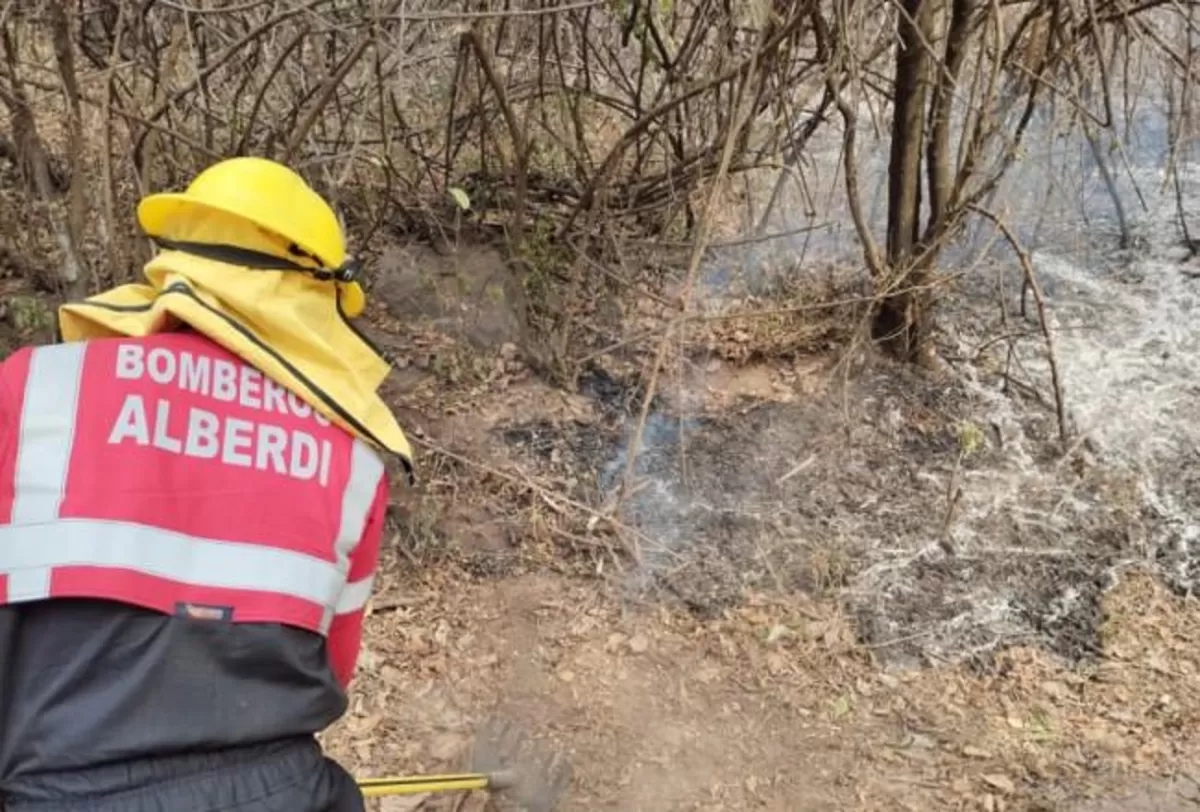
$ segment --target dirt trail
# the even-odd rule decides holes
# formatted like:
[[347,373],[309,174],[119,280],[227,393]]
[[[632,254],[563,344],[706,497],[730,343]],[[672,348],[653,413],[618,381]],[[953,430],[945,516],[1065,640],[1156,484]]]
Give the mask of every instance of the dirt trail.
[[[702,622],[660,607],[631,607],[598,585],[550,576],[523,576],[485,583],[449,571],[434,581],[396,580],[382,588],[368,630],[368,653],[356,688],[353,712],[329,735],[331,751],[365,774],[434,771],[458,766],[475,727],[491,716],[512,720],[573,760],[577,778],[563,811],[913,809],[1057,809],[1097,812],[1137,806],[1087,805],[1085,796],[1120,798],[1117,792],[1140,793],[1145,809],[1184,810],[1181,784],[1139,786],[1200,753],[1194,626],[1186,611],[1149,579],[1133,578],[1108,598],[1108,657],[1086,669],[1063,668],[1036,651],[1014,651],[1002,657],[996,674],[978,675],[959,667],[887,674],[874,666],[837,615],[818,605],[760,599],[720,620]],[[450,797],[428,800],[425,809],[453,809]]]
[[[348,739],[376,722],[406,739],[418,731],[431,733],[412,768],[436,769],[466,746],[470,727],[491,713],[514,721],[567,754],[576,766],[576,784],[564,810],[803,809],[844,808],[852,804],[849,768],[856,762],[855,742],[840,739],[834,715],[820,710],[831,685],[815,686],[799,664],[771,661],[779,680],[756,673],[734,636],[706,631],[659,611],[637,612],[622,619],[619,607],[588,586],[535,576],[459,588],[447,607],[434,597],[420,612],[447,611],[430,640],[416,635],[424,620],[397,614],[375,618],[370,639],[377,668],[360,692],[362,707],[340,732],[343,751],[381,770],[387,767],[376,745],[355,748]],[[390,749],[385,737],[381,754]]]

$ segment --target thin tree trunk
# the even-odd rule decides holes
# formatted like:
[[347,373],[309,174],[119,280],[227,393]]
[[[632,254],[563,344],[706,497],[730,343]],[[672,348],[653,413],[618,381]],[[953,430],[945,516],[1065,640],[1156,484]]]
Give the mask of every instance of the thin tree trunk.
[[935,0],[901,0],[894,92],[888,195],[887,264],[891,271],[885,283],[888,287],[875,317],[873,333],[893,354],[905,360],[923,362],[933,325],[928,292],[924,289],[928,275],[928,262],[918,263],[922,149],[924,144],[930,61],[927,49],[933,38],[933,15]]
[[900,268],[910,259],[915,245],[919,214],[922,149],[924,138],[925,104],[928,93],[927,70],[928,56],[925,43],[930,32],[933,0],[901,0],[902,12],[899,24],[899,41],[897,49],[889,175],[887,250],[888,262],[895,268]]
[[927,149],[927,165],[930,206],[930,217],[923,240],[927,243],[936,240],[943,226],[954,175],[950,145],[951,122],[955,89],[963,66],[970,31],[969,26],[975,0],[952,0],[944,56],[943,69],[939,71],[929,116],[932,132]]

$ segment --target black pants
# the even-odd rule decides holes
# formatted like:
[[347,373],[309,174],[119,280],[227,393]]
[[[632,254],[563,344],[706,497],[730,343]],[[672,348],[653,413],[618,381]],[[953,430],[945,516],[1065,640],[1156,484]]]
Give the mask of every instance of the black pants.
[[78,771],[23,778],[0,795],[0,812],[217,812],[364,812],[364,800],[353,778],[339,765],[324,757],[315,739],[308,737],[264,745],[217,752],[146,760]]

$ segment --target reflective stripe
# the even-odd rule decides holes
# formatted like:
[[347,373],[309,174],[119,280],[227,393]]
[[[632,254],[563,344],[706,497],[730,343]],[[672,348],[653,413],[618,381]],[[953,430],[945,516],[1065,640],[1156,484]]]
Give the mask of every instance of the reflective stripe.
[[374,575],[361,580],[347,584],[342,591],[339,597],[336,608],[336,614],[348,614],[364,609],[372,594],[374,582]]
[[[334,541],[335,560],[344,578],[348,576],[351,565],[350,558],[360,542],[372,507],[379,482],[384,473],[383,462],[373,450],[357,438],[352,446],[350,475],[343,496],[338,536]],[[320,630],[322,634],[327,633],[336,615],[363,607],[370,596],[371,579],[353,584],[347,584],[335,605],[328,605],[321,619]],[[365,597],[360,597],[355,588],[361,589],[365,582],[367,593]],[[352,607],[343,609],[344,604]]]
[[2,573],[9,574],[10,600],[14,583],[19,584],[26,571],[67,566],[90,566],[120,568],[198,586],[282,593],[326,607],[336,604],[345,578],[336,565],[302,553],[252,544],[209,540],[135,523],[66,519],[46,524],[0,527],[0,545],[4,550]]
[[352,447],[350,476],[343,497],[338,535],[334,542],[336,559],[348,571],[350,557],[361,540],[380,480],[384,473],[383,462],[375,452],[360,440],[356,439]]
[[75,427],[76,409],[86,347],[82,342],[35,349],[31,355],[20,427],[20,437],[14,487],[13,524],[37,523],[55,520],[64,494]]
[[39,567],[10,573],[8,577],[8,602],[17,602],[39,600],[47,598],[50,594],[51,572],[49,568]]

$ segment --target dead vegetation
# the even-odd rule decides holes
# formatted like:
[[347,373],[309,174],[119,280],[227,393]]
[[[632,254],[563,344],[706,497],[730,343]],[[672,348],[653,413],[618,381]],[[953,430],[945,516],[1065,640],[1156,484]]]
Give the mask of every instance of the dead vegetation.
[[[145,190],[178,186],[216,157],[250,153],[282,158],[299,166],[347,213],[365,251],[400,236],[452,243],[487,232],[501,239],[531,297],[528,316],[543,359],[569,378],[593,338],[588,305],[603,288],[661,295],[669,273],[646,274],[631,239],[690,240],[700,235],[708,187],[727,205],[735,177],[765,170],[779,174],[774,190],[749,215],[759,226],[771,221],[786,186],[804,188],[805,161],[814,140],[833,132],[843,140],[844,190],[873,283],[873,333],[909,361],[933,352],[933,307],[945,281],[936,268],[940,251],[988,201],[1009,167],[1021,157],[1030,124],[1050,104],[1064,111],[1062,126],[1083,125],[1109,178],[1107,152],[1121,154],[1117,127],[1132,114],[1146,52],[1161,60],[1172,86],[1161,90],[1179,109],[1190,102],[1189,6],[1154,2],[1128,7],[1121,0],[992,4],[976,0],[824,3],[617,0],[488,5],[405,2],[120,3],[80,0],[5,5],[3,96],[12,132],[2,150],[51,221],[56,259],[53,280],[75,289],[133,273],[146,250],[123,214]],[[887,219],[881,234],[865,217],[857,170],[864,129],[889,136]],[[1180,123],[1171,144],[1187,142],[1186,124]],[[88,241],[104,243],[104,253],[85,250]]]

